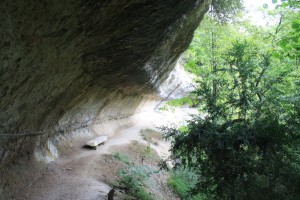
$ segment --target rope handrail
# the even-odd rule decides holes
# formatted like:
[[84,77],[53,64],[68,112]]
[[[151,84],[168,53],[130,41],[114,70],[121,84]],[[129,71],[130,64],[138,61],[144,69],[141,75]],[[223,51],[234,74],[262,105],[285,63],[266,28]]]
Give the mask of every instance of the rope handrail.
[[41,135],[46,133],[46,131],[41,131],[43,132],[32,132],[20,134],[0,134],[0,136],[32,136]]

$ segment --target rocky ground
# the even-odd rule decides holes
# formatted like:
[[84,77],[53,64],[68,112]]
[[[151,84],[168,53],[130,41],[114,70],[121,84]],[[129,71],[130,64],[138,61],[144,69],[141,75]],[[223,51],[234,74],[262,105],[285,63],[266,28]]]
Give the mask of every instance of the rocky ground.
[[[133,149],[132,144],[138,144],[145,147],[149,146],[154,150],[158,158],[165,158],[169,156],[169,143],[160,138],[150,142],[145,137],[146,131],[142,137],[141,130],[154,130],[159,126],[173,123],[180,124],[183,119],[187,119],[189,114],[196,111],[187,108],[185,109],[181,108],[172,112],[164,111],[149,111],[141,113],[136,116],[139,120],[133,126],[119,131],[107,141],[104,145],[98,146],[96,151],[84,147],[85,142],[91,138],[82,138],[78,141],[74,141],[74,146],[71,152],[62,156],[55,161],[50,163],[40,178],[33,183],[28,183],[28,186],[14,195],[11,199],[22,200],[92,200],[107,199],[107,195],[112,186],[112,184],[116,178],[117,171],[120,167],[120,162],[115,162],[111,155],[117,152],[129,155],[134,162],[141,162],[141,155],[131,149]],[[172,195],[165,191],[160,192],[166,194],[164,199],[173,199]],[[118,199],[124,199],[119,191]],[[149,161],[153,163],[157,161],[156,158]],[[161,175],[160,179],[165,179],[165,176]]]

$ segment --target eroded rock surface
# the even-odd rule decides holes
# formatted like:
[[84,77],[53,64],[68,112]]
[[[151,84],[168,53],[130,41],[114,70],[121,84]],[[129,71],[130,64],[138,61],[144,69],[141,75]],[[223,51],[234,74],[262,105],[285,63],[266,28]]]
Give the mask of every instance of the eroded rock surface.
[[[26,170],[28,166],[39,169],[45,162],[55,159],[60,149],[59,144],[68,140],[68,136],[77,131],[84,129],[83,134],[90,131],[89,126],[94,125],[100,127],[111,120],[121,120],[133,114],[139,105],[154,92],[172,69],[178,57],[187,47],[191,40],[193,33],[209,6],[211,0],[128,0],[124,1],[116,0],[56,0],[50,1],[2,0],[0,10],[0,93],[1,97],[0,106],[0,158],[1,162],[0,175],[0,197],[10,194],[8,192],[26,184]],[[24,136],[18,134],[30,134]]]

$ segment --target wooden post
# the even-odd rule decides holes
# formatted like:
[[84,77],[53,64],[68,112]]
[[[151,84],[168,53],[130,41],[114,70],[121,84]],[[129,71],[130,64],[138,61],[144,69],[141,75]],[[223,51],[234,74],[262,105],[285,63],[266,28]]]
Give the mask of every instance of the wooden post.
[[114,198],[115,188],[113,188],[109,191],[108,196],[108,200],[114,200]]

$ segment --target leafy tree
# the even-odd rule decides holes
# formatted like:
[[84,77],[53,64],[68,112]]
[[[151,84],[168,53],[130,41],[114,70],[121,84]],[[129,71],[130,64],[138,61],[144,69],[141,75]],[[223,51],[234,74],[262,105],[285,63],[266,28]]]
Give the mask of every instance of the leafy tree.
[[[293,61],[295,65],[300,65],[300,1],[292,0],[284,0],[276,6],[276,10],[274,14],[280,15],[280,19],[278,25],[275,30],[273,35],[275,43],[279,48],[276,49],[273,54],[274,57],[282,59],[287,58]],[[272,2],[277,3],[277,1],[275,0]]]
[[223,22],[227,21],[234,15],[239,11],[241,11],[243,8],[243,4],[241,0],[212,0],[212,7],[211,11],[213,14],[215,19],[216,19],[221,22]]
[[[184,166],[190,168],[198,174],[198,179],[194,191],[203,193],[210,199],[230,199],[234,200],[241,199],[300,199],[300,162],[299,158],[300,102],[293,94],[299,90],[298,75],[293,68],[285,67],[279,70],[275,60],[274,64],[270,53],[262,53],[256,45],[245,41],[241,42],[236,41],[226,52],[221,65],[215,69],[213,80],[217,81],[213,87],[211,76],[203,76],[199,81],[199,88],[196,92],[202,102],[201,110],[206,113],[205,117],[195,117],[185,129],[179,129],[164,127],[163,130],[172,142],[172,153],[181,158]],[[217,90],[213,91],[215,86]]]

